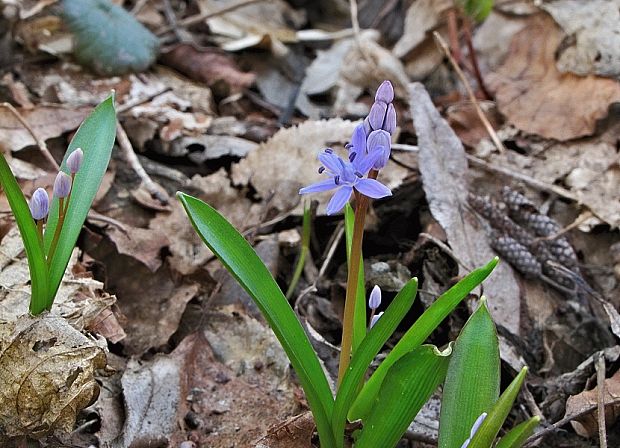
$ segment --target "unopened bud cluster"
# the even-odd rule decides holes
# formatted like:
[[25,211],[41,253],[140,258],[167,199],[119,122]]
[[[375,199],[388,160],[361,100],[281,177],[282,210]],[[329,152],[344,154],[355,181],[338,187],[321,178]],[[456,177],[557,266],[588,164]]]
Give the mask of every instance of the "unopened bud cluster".
[[[79,170],[83,159],[83,152],[80,147],[71,153],[67,160],[67,167],[71,174],[71,176],[61,171],[57,174],[53,188],[53,196],[59,199],[66,199],[71,193],[72,182],[75,175]],[[33,194],[29,204],[29,207],[33,218],[37,221],[41,221],[45,219],[49,212],[49,196],[45,189],[39,187]],[[61,209],[60,213],[64,213]]]

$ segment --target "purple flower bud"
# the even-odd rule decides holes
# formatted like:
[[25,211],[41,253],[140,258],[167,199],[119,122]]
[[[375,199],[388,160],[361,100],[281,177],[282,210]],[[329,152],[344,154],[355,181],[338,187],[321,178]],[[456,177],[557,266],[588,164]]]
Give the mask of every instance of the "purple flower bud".
[[385,312],[380,312],[372,317],[370,324],[370,328],[372,328],[377,322],[384,313]]
[[71,177],[63,172],[59,172],[54,182],[53,195],[58,198],[64,198],[68,196],[71,189]]
[[79,170],[81,166],[83,159],[83,152],[81,148],[77,148],[76,150],[71,153],[67,159],[66,164],[69,169],[71,174],[76,174]]
[[373,309],[373,310],[378,308],[381,304],[381,290],[379,286],[375,285],[371,292],[369,299],[369,308]]
[[387,80],[382,82],[382,83],[379,87],[376,92],[375,99],[378,102],[383,102],[387,104],[391,103],[394,98],[394,90],[392,85],[390,81]]
[[49,209],[49,198],[46,190],[42,188],[38,188],[33,194],[29,203],[29,207],[33,218],[38,221],[38,220],[42,220],[48,215]]
[[369,118],[367,117],[366,117],[363,122],[363,128],[365,133],[366,139],[368,136],[372,131],[372,129],[369,122]]
[[369,113],[368,117],[368,121],[370,125],[373,130],[381,129],[384,121],[387,110],[387,104],[383,102],[375,102],[372,106]]
[[385,118],[383,125],[384,130],[391,134],[395,131],[396,127],[396,112],[393,104],[389,104],[387,110]]
[[369,154],[371,154],[375,151],[382,151],[381,157],[378,158],[373,167],[376,170],[382,169],[387,163],[389,159],[391,148],[391,139],[389,133],[381,129],[371,132],[367,141],[367,149]]

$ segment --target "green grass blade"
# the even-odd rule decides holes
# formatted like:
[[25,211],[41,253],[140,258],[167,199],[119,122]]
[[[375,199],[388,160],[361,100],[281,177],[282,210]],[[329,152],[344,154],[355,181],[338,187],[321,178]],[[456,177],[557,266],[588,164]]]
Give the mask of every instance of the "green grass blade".
[[442,295],[427,309],[405,334],[366,383],[349,411],[349,419],[354,420],[362,418],[368,414],[388,370],[398,359],[422,344],[437,327],[456,307],[465,297],[489,275],[498,263],[499,259],[495,258],[484,267],[474,270]]
[[5,192],[22,238],[26,252],[28,261],[31,280],[31,291],[30,312],[35,315],[39,314],[45,310],[48,286],[47,269],[43,249],[38,240],[37,230],[27,202],[3,154],[0,151],[0,182]]
[[535,429],[541,421],[540,417],[535,416],[518,425],[512,429],[503,437],[499,441],[495,448],[520,448],[525,442],[534,432]]
[[361,435],[355,445],[356,448],[390,448],[396,445],[425,402],[429,399],[433,392],[445,378],[449,363],[451,347],[441,353],[436,347],[425,345],[417,348],[412,352],[402,357],[391,367],[387,376],[376,399],[371,412],[365,420]]
[[394,332],[401,321],[411,307],[416,296],[418,283],[415,277],[404,286],[387,308],[383,315],[372,328],[353,355],[351,362],[343,378],[336,396],[332,418],[332,423],[335,439],[340,443],[344,438],[344,431],[348,410],[356,395],[360,384],[368,367],[385,343]]
[[[94,109],[94,110],[79,127],[68,148],[61,166],[61,170],[68,172],[66,168],[66,159],[76,148],[82,148],[84,155],[83,162],[75,178],[67,215],[60,235],[55,253],[50,263],[48,296],[46,307],[50,309],[63,276],[70,257],[89,210],[108,166],[116,133],[116,117],[114,103],[114,95],[111,95]],[[53,198],[50,208],[50,213],[45,234],[45,249],[48,254],[58,219],[58,198]]]
[[309,203],[304,203],[304,209],[302,225],[302,230],[301,247],[300,252],[290,284],[285,295],[287,299],[290,299],[298,283],[302,273],[309,250],[312,224],[312,208]]
[[267,268],[249,244],[226,219],[210,206],[196,198],[180,192],[177,195],[184,207],[194,228],[208,246],[232,275],[253,299],[270,325],[285,351],[298,376],[315,419],[322,447],[329,448],[335,446],[329,420],[333,407],[333,400],[327,380],[316,355],[297,317]]
[[[438,448],[449,448],[460,447],[470,435],[472,426],[478,417],[484,412],[488,412],[496,401],[499,395],[500,381],[500,367],[499,344],[496,329],[487,307],[486,301],[483,297],[479,306],[466,323],[456,341],[452,358],[449,367],[443,391],[440,420]],[[484,447],[490,448],[490,444]]]
[[477,431],[469,444],[468,448],[489,448],[495,439],[511,409],[525,378],[527,371],[527,367],[524,367],[514,379],[491,408],[486,418]]
[[[360,259],[360,264],[359,271],[354,314],[352,345],[352,353],[355,353],[357,348],[365,337],[367,329],[365,280],[363,262],[363,252]],[[345,206],[345,231],[347,258],[347,263],[349,263],[350,254],[353,235],[354,219],[354,211],[348,202]]]

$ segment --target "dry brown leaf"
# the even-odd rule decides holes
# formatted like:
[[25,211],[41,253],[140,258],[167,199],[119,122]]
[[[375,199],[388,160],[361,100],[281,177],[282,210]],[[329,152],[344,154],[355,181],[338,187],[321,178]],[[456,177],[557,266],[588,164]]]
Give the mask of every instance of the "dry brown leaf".
[[[422,84],[414,83],[410,90],[410,106],[418,138],[419,154],[419,167],[427,200],[433,217],[440,223],[456,256],[471,269],[479,267],[489,262],[493,258],[494,254],[490,247],[484,230],[480,226],[479,222],[466,206],[467,202],[468,187],[467,173],[468,169],[466,156],[462,144],[454,132],[436,109]],[[500,263],[484,283],[484,290],[489,299],[488,304],[495,321],[516,335],[520,335],[520,299],[519,288],[513,271],[507,263]],[[463,266],[459,266],[459,275],[467,274],[467,270]]]
[[[316,121],[308,120],[298,126],[280,130],[270,139],[262,144],[232,168],[232,176],[234,184],[245,185],[251,184],[263,199],[270,198],[270,204],[282,211],[294,210],[295,213],[301,213],[300,199],[298,192],[301,187],[318,181],[322,178],[317,172],[319,165],[317,154],[326,147],[348,142],[357,123],[337,118],[328,120]],[[379,179],[391,189],[398,188],[410,171],[389,160],[387,167],[381,171]],[[324,193],[316,196],[322,205],[318,208],[321,214],[331,193]]]
[[525,28],[514,36],[510,49],[510,56],[497,72],[488,76],[489,85],[495,92],[499,109],[507,118],[509,122],[524,131],[563,141],[589,135],[594,132],[597,120],[607,117],[609,106],[615,102],[620,102],[620,83],[614,80],[593,76],[580,77],[571,73],[561,73],[557,68],[555,62],[555,52],[561,41],[563,33],[551,18],[545,15],[531,18]]
[[0,322],[0,382],[2,386],[0,394],[0,433],[10,437],[25,435],[32,437],[40,437],[56,431],[69,433],[74,427],[78,412],[96,400],[99,389],[94,377],[95,370],[104,368],[106,364],[105,347],[71,327],[65,319],[50,315],[35,317],[25,315],[12,322]]
[[182,43],[160,56],[160,60],[166,65],[175,69],[192,79],[207,84],[209,87],[219,81],[227,84],[235,91],[248,87],[254,82],[255,74],[240,71],[233,59],[230,56],[219,49],[211,47],[203,48],[199,49],[190,44]]
[[[575,415],[597,404],[598,386],[591,390],[584,391],[577,395],[570,396],[566,403],[566,416]],[[573,429],[580,435],[584,437],[595,437],[598,433],[597,410],[590,413],[571,422]],[[620,399],[620,370],[613,376],[605,380],[605,393],[604,400],[607,402]],[[611,428],[620,416],[620,404],[614,404],[605,406],[605,417],[606,425]]]
[[609,77],[620,77],[620,13],[620,0],[591,0],[584,2],[573,0],[562,0],[549,3],[545,3],[542,7],[553,16],[555,20],[563,29],[567,35],[558,49],[559,56],[557,63],[559,70],[563,72],[570,71],[579,75],[596,74]]
[[291,417],[284,422],[272,426],[267,430],[267,434],[256,442],[255,448],[288,448],[292,447],[301,448],[312,448],[311,439],[316,426],[311,412],[305,412],[305,413]]
[[403,58],[421,44],[429,37],[427,34],[438,26],[444,13],[450,8],[454,6],[453,2],[449,0],[419,0],[412,3],[406,12],[404,29],[403,34],[392,50],[395,56],[399,58]]
[[[40,139],[44,140],[59,136],[66,132],[76,129],[92,109],[90,107],[70,108],[54,105],[41,105],[29,110],[23,109],[17,109]],[[7,108],[0,107],[0,142],[13,151],[17,151],[27,146],[37,144],[29,132]]]
[[163,248],[169,245],[169,241],[167,237],[161,230],[155,229],[145,229],[133,227],[125,225],[124,230],[128,233],[125,233],[116,227],[111,226],[106,230],[106,234],[114,243],[119,253],[127,255],[134,258],[142,263],[154,273],[162,264],[160,253]]

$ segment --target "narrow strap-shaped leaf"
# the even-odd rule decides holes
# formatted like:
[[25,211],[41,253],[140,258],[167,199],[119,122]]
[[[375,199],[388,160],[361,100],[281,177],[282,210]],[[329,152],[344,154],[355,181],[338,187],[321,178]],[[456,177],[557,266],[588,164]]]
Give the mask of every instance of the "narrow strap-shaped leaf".
[[344,431],[348,409],[355,398],[359,386],[369,365],[385,343],[394,332],[398,325],[409,310],[416,296],[418,280],[414,277],[404,286],[387,308],[383,315],[372,328],[353,355],[351,362],[344,376],[336,396],[332,418],[332,425],[336,441],[341,446],[344,439]]
[[364,386],[350,410],[348,415],[350,420],[354,420],[362,418],[369,412],[375,397],[388,370],[400,357],[422,344],[437,327],[456,307],[465,297],[489,275],[498,263],[499,259],[495,258],[484,267],[474,270],[442,295],[427,309],[405,334],[379,366]]
[[540,417],[535,416],[531,418],[513,428],[500,439],[495,448],[520,448],[525,442],[534,432],[540,421]]
[[421,408],[441,382],[445,379],[450,357],[451,347],[441,353],[436,347],[426,345],[417,348],[412,352],[402,357],[390,368],[389,373],[382,385],[371,412],[365,420],[361,435],[355,444],[355,448],[392,448],[396,445]]
[[471,441],[468,448],[489,448],[492,444],[496,437],[511,409],[518,394],[527,373],[527,366],[523,368],[506,389],[495,403],[488,413],[486,418],[477,431]]
[[[472,426],[478,417],[484,412],[488,412],[499,396],[500,380],[500,367],[499,344],[495,326],[486,305],[486,301],[483,297],[479,306],[466,323],[456,341],[452,358],[449,367],[443,391],[440,421],[438,447],[443,448],[449,448],[460,447],[470,435]],[[490,444],[484,447],[490,448]]]
[[0,151],[0,182],[5,192],[22,238],[26,252],[28,261],[31,280],[31,291],[30,312],[35,315],[40,313],[45,310],[46,304],[48,285],[47,269],[43,249],[39,243],[37,230],[28,205],[24,196],[3,154]]
[[297,317],[267,268],[250,245],[229,222],[212,207],[196,198],[180,192],[177,195],[184,207],[195,230],[231,274],[253,299],[267,320],[286,353],[298,376],[305,393],[316,423],[322,447],[330,448],[335,446],[329,420],[333,407],[333,400],[327,380],[316,355]]
[[[354,353],[366,335],[367,322],[366,321],[366,303],[365,282],[363,260],[363,253],[360,259],[360,263],[354,313],[352,347],[352,353]],[[349,263],[353,233],[354,222],[355,218],[353,209],[348,202],[345,206],[345,233],[347,257],[347,262]]]
[[[61,231],[53,258],[50,263],[47,308],[51,308],[56,293],[60,284],[81,229],[95,197],[108,166],[116,133],[116,117],[114,105],[114,94],[97,106],[81,125],[70,143],[61,166],[61,170],[68,172],[66,168],[66,160],[75,149],[82,148],[84,155],[80,170],[76,174],[68,207],[68,212]],[[49,251],[58,220],[58,199],[54,198],[51,203],[49,219],[46,227],[45,238],[45,251]]]

